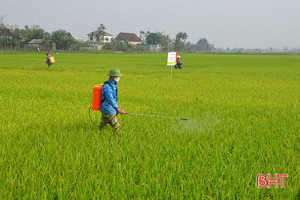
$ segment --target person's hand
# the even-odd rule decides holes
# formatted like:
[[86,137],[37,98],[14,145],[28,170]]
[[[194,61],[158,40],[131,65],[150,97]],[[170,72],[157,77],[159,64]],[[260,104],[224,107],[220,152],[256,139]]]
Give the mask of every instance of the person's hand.
[[123,110],[119,108],[118,107],[117,112],[121,114],[125,114],[127,113]]

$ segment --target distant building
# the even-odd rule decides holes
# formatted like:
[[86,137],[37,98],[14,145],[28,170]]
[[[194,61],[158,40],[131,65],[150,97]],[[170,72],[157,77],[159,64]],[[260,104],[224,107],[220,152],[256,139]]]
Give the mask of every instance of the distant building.
[[114,41],[123,42],[128,42],[129,44],[136,45],[141,44],[142,40],[135,34],[134,33],[130,33],[120,32],[116,37],[114,40]]
[[35,49],[39,48],[40,49],[44,49],[44,40],[42,39],[34,39],[32,40],[27,43],[27,47],[29,48],[33,48]]
[[114,36],[109,33],[105,32],[103,39],[104,40],[101,40],[101,36],[99,35],[97,34],[99,34],[99,30],[95,30],[97,31],[92,32],[86,35],[88,35],[88,42],[95,43],[104,43],[111,42],[113,37]]
[[142,44],[142,46],[143,46],[145,50],[152,51],[160,51],[161,50],[161,46],[160,45],[152,44]]
[[10,30],[6,28],[0,28],[0,36],[5,36],[12,37],[12,34]]
[[77,41],[80,41],[80,38],[76,37],[77,36],[73,36],[71,37]]

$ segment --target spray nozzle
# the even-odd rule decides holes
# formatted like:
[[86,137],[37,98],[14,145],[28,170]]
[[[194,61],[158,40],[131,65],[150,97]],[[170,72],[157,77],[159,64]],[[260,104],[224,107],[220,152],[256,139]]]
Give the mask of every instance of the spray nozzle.
[[182,121],[189,121],[189,119],[181,118]]

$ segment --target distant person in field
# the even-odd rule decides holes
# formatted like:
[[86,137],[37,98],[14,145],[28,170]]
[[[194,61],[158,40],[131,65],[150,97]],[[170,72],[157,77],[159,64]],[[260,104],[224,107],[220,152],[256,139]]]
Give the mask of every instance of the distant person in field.
[[116,115],[119,113],[122,114],[126,114],[124,110],[120,109],[119,105],[118,104],[118,85],[117,85],[122,75],[119,69],[111,69],[109,73],[108,74],[109,78],[104,84],[102,89],[101,100],[101,108],[102,116],[101,120],[100,127],[99,126],[100,131],[108,125],[109,125],[113,128],[115,132],[117,131],[119,127],[119,123],[118,119]]
[[47,59],[46,64],[48,65],[49,69],[53,63],[51,63],[49,58],[52,57],[49,53],[46,53],[47,57]]
[[181,58],[178,54],[177,58],[177,62],[175,66],[175,69],[180,68],[178,69],[182,69],[181,65],[183,65],[182,61],[181,63],[179,59]]

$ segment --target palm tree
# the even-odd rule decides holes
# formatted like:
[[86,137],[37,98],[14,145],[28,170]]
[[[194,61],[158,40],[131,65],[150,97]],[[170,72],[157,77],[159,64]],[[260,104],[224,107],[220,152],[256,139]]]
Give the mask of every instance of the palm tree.
[[106,28],[102,22],[98,28],[97,35],[96,33],[97,41],[98,42],[104,41],[104,37]]
[[3,20],[5,16],[6,15],[2,16],[1,15],[0,22],[0,29],[5,28],[6,28],[5,23],[4,25]]

